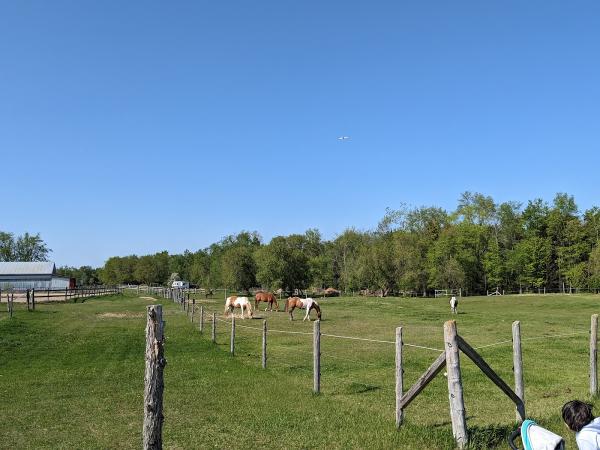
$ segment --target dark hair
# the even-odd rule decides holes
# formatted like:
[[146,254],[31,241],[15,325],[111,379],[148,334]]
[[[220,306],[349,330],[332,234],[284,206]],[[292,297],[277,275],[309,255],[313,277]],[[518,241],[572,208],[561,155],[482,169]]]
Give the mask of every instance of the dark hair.
[[575,432],[579,432],[584,427],[590,423],[594,418],[592,412],[592,405],[578,400],[574,400],[566,403],[562,408],[562,416],[563,420],[570,429]]

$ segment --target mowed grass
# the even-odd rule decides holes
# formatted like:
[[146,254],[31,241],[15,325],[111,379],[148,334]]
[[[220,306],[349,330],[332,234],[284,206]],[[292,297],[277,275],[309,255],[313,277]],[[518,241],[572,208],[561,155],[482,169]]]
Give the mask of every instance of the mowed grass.
[[[446,379],[441,373],[406,410],[406,422],[400,430],[394,428],[394,344],[322,337],[322,394],[312,395],[312,336],[269,332],[267,371],[260,368],[261,318],[267,318],[269,329],[310,333],[314,324],[301,321],[303,311],[295,311],[296,321],[290,323],[287,314],[259,311],[255,320],[238,320],[236,333],[236,356],[229,355],[229,323],[217,321],[218,345],[210,342],[210,322],[206,322],[203,336],[198,331],[198,309],[193,325],[180,307],[163,298],[156,301],[130,296],[114,296],[73,304],[38,304],[35,312],[26,312],[23,305],[16,305],[15,316],[8,320],[5,303],[0,304],[0,402],[3,414],[0,423],[0,448],[139,448],[142,441],[145,307],[151,303],[163,303],[166,324],[165,419],[163,434],[165,448],[365,448],[454,449],[449,416]],[[573,398],[588,399],[589,336],[590,314],[600,312],[600,296],[523,296],[461,298],[458,315],[451,316],[447,299],[351,298],[323,299],[321,333],[393,341],[396,326],[403,326],[405,343],[442,350],[444,322],[456,318],[459,332],[474,347],[509,341],[478,350],[495,371],[512,385],[511,323],[520,319],[522,330],[527,414],[551,430],[566,437],[570,448],[576,445],[560,421],[560,405]],[[466,409],[472,448],[506,448],[505,437],[514,427],[514,405],[465,356],[461,355]],[[438,351],[406,346],[405,351],[405,390],[412,384],[438,355]],[[222,320],[222,300],[196,300],[206,308]]]

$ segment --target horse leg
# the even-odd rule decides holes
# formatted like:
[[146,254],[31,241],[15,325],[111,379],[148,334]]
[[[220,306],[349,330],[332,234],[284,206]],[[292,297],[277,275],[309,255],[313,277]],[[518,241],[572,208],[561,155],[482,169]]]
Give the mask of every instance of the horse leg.
[[293,317],[293,311],[295,308],[295,306],[291,307],[289,309],[290,320],[292,321],[294,320]]
[[308,317],[309,322],[311,321],[310,318],[310,310],[311,309],[307,308],[305,316],[303,320],[304,322]]

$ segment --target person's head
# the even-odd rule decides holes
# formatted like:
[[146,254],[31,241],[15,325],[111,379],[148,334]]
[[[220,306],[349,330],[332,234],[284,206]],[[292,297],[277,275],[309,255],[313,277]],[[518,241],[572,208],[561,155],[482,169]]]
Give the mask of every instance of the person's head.
[[562,416],[563,420],[569,429],[575,432],[579,432],[582,428],[592,422],[594,418],[592,412],[592,405],[578,400],[574,400],[566,403],[562,408]]

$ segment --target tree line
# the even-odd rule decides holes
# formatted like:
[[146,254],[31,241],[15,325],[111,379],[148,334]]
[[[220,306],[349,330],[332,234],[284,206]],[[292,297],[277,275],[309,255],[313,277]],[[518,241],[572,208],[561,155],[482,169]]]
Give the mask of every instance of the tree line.
[[204,249],[172,255],[165,251],[151,255],[112,257],[95,274],[105,284],[139,283],[164,285],[178,277],[205,288],[223,287],[244,291],[254,287],[287,290],[332,287],[346,291],[371,290],[386,295],[397,293],[428,295],[435,289],[460,289],[469,294],[478,294],[497,289],[509,291],[547,289],[553,291],[572,288],[599,289],[600,282],[600,208],[596,207],[580,212],[572,195],[558,193],[551,203],[538,198],[524,204],[512,201],[497,203],[488,195],[466,192],[460,195],[456,209],[450,212],[438,207],[425,207],[389,209],[374,230],[347,229],[331,240],[324,240],[317,229],[309,229],[305,233],[274,237],[266,244],[257,232],[243,231],[235,235],[228,236]]

